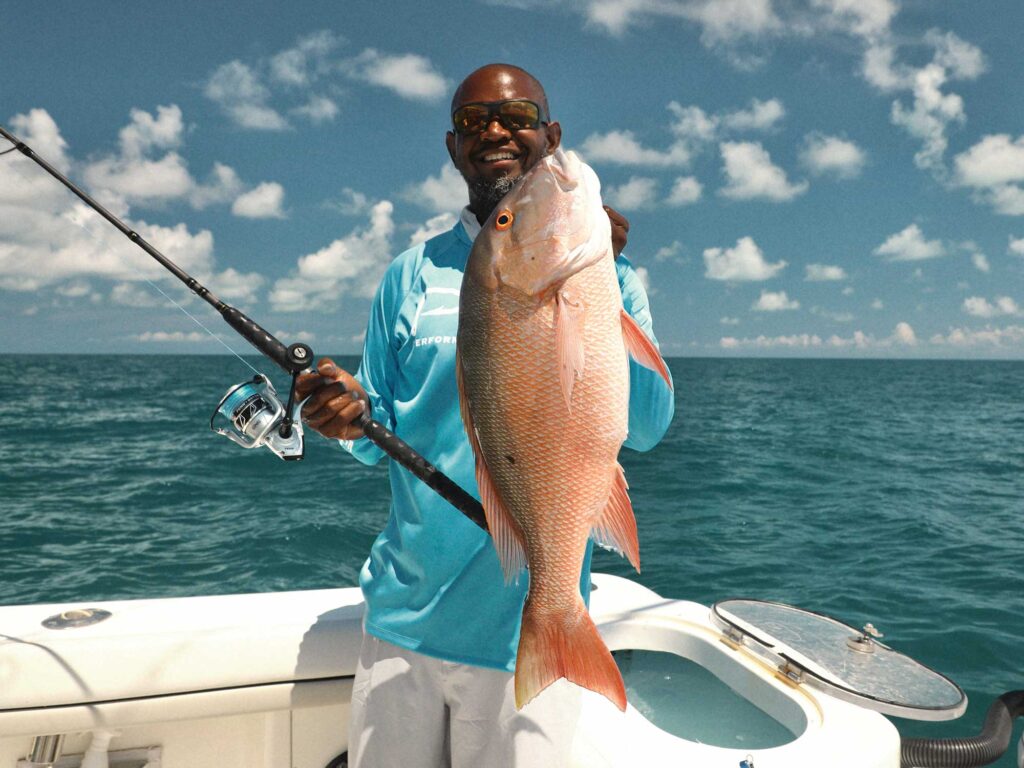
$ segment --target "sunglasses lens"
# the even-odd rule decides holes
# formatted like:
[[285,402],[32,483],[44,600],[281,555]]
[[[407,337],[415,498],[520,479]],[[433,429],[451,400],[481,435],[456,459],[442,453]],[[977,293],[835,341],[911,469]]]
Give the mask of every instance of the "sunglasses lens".
[[499,106],[499,114],[504,118],[503,123],[512,130],[527,129],[535,129],[539,123],[539,111],[536,105],[528,101],[506,101]]
[[478,134],[486,130],[491,121],[497,118],[507,130],[516,131],[523,129],[536,129],[540,122],[539,107],[532,102],[523,100],[511,100],[493,104],[469,104],[458,109],[453,115],[453,123],[455,131],[464,135]]

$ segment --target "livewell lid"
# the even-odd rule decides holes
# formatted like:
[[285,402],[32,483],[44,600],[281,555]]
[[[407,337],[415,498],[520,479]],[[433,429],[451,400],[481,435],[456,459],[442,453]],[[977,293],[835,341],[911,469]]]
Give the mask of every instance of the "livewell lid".
[[910,719],[935,721],[955,719],[966,711],[967,697],[963,690],[946,677],[877,641],[870,624],[861,631],[831,617],[779,603],[748,599],[730,599],[717,602],[712,609],[712,618],[730,639],[753,650],[773,663],[790,679],[816,686],[836,697],[882,713]]

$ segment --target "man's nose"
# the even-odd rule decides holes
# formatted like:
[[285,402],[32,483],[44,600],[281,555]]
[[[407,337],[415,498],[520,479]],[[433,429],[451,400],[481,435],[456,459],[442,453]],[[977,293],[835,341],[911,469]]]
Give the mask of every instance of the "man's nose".
[[505,128],[498,117],[494,116],[488,122],[482,136],[485,140],[494,141],[498,141],[511,136],[511,132]]

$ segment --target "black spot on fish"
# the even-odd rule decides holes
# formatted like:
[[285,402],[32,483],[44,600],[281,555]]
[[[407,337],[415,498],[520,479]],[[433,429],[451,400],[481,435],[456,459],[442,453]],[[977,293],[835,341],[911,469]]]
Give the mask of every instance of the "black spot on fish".
[[511,455],[506,453],[505,457],[511,464],[515,464],[515,458]]

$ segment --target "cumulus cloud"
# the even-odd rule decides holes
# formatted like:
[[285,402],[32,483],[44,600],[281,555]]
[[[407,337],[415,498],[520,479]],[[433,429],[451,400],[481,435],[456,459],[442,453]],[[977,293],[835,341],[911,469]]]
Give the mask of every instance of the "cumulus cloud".
[[313,94],[305,104],[291,109],[291,113],[303,117],[313,123],[318,124],[332,121],[340,111],[336,102],[329,97]]
[[445,212],[437,215],[429,219],[415,230],[410,237],[408,245],[410,247],[450,230],[455,224],[458,219],[456,215],[449,212]]
[[392,255],[392,240],[395,228],[392,202],[385,200],[377,203],[370,210],[368,226],[357,228],[318,251],[300,257],[290,275],[275,282],[269,297],[274,310],[282,312],[305,311],[317,309],[338,309],[345,294],[368,298],[372,296]]
[[810,311],[813,314],[831,321],[843,323],[852,322],[855,318],[853,314],[848,312],[835,312],[819,306],[813,306]]
[[804,280],[814,282],[837,281],[845,280],[848,276],[843,268],[835,265],[810,264],[806,266],[806,276]]
[[208,79],[204,89],[204,95],[219,106],[226,115],[239,126],[246,129],[279,131],[289,128],[287,120],[276,110],[267,104],[272,94],[270,89],[263,83],[259,74],[250,66],[238,60],[233,60],[216,68]]
[[301,87],[309,86],[330,70],[329,56],[342,42],[331,30],[320,30],[301,38],[290,48],[280,51],[269,59],[269,71],[272,79],[288,86]]
[[991,347],[999,349],[1018,348],[1024,343],[1024,326],[1018,325],[1011,325],[1000,328],[989,326],[983,329],[951,328],[947,334],[934,334],[929,341],[934,345],[964,348]]
[[775,202],[787,202],[807,191],[809,183],[790,184],[783,169],[773,164],[769,154],[760,143],[746,142],[723,142],[720,147],[727,182],[725,187],[720,190],[720,194],[731,199],[738,200],[760,199]]
[[1017,239],[1010,235],[1007,252],[1015,255],[1024,257],[1024,238]]
[[976,252],[971,255],[972,264],[976,267],[975,268],[984,273],[990,273],[990,264],[987,258],[983,253]]
[[1022,314],[1020,308],[1012,298],[1007,296],[997,297],[993,304],[983,297],[973,296],[963,300],[963,311],[973,316],[985,318],[990,318],[998,316],[1018,316]]
[[921,230],[917,224],[912,224],[900,232],[892,235],[881,245],[874,250],[874,254],[887,257],[891,261],[914,261],[930,259],[945,255],[945,249],[940,240],[926,240]]
[[134,336],[135,340],[145,343],[179,343],[183,342],[190,343],[204,342],[210,339],[209,335],[198,331],[187,332],[177,331],[172,332],[158,331],[149,331]]
[[756,350],[798,350],[815,349],[869,351],[895,350],[904,347],[915,347],[919,343],[913,328],[907,322],[900,322],[895,327],[891,335],[883,338],[877,338],[860,330],[855,331],[849,336],[832,335],[825,339],[815,333],[802,333],[772,337],[764,335],[752,338],[725,337],[720,339],[719,346],[724,349],[731,350],[751,349]]
[[429,176],[424,180],[406,187],[402,194],[402,198],[437,213],[458,212],[468,204],[468,195],[466,182],[456,168],[449,162],[442,166],[437,176]]
[[612,207],[626,211],[636,210],[650,207],[657,201],[657,181],[652,178],[634,176],[627,182],[619,186],[606,188],[603,197]]
[[234,202],[231,209],[233,214],[240,217],[253,219],[272,218],[285,218],[282,208],[284,197],[284,188],[276,182],[264,182],[248,192],[238,197]]
[[898,99],[891,104],[890,120],[922,144],[915,156],[915,165],[943,180],[948,174],[945,164],[945,153],[948,146],[948,130],[951,125],[964,123],[966,119],[963,100],[959,95],[948,91],[948,82],[955,80],[971,80],[977,78],[986,68],[985,58],[980,49],[952,34],[931,30],[924,36],[923,43],[932,48],[931,62],[917,68],[898,63],[896,45],[889,39],[872,41],[866,51],[862,70],[866,80],[882,92],[910,91],[913,101],[909,106]]
[[706,249],[703,253],[705,265],[705,276],[710,279],[729,281],[763,281],[774,277],[786,267],[787,262],[783,261],[771,264],[766,261],[763,253],[751,237],[741,237],[734,247],[729,249],[717,248]]
[[672,189],[666,202],[671,206],[679,207],[695,203],[701,199],[703,188],[699,181],[695,177],[689,176],[687,177],[677,177],[673,183]]
[[974,189],[979,200],[990,205],[999,213],[1006,215],[1024,215],[1024,189],[1021,185],[1024,180],[1024,135],[1015,140],[1007,134],[987,135],[979,142],[954,158],[954,183]]
[[428,59],[417,54],[383,54],[372,48],[367,48],[357,56],[343,63],[342,66],[352,77],[374,85],[386,88],[405,98],[431,102],[437,101],[444,97],[448,90],[448,83]]
[[661,262],[676,259],[682,254],[683,248],[683,244],[678,240],[674,240],[671,244],[661,247],[655,252],[654,257],[656,262]]
[[748,108],[727,113],[720,120],[724,128],[737,132],[752,131],[766,131],[775,127],[785,116],[785,110],[781,101],[775,98],[764,101],[754,98]]
[[643,147],[637,140],[633,132],[627,130],[592,134],[585,139],[581,148],[582,156],[589,162],[599,163],[604,162],[625,165],[633,165],[655,167],[676,167],[688,165],[691,159],[690,151],[681,143],[677,142],[664,151]]
[[[139,281],[149,280],[178,286],[174,278],[92,210],[35,168],[31,161],[18,155],[5,159],[16,173],[0,175],[0,288],[15,291],[34,291],[50,288],[71,300],[101,296],[107,289],[91,287],[94,281],[112,281],[110,300],[121,305],[146,306],[162,302],[152,290],[139,290]],[[263,277],[252,273],[244,275],[230,269],[218,273],[213,254],[213,235],[207,230],[192,232],[184,223],[157,226],[133,215],[128,197],[100,188],[94,194],[105,206],[178,265],[224,297],[238,296],[253,299]],[[150,114],[134,109],[129,125],[120,132],[120,152],[108,168],[117,163],[146,162],[145,153],[179,145],[181,138],[181,118],[176,106]],[[95,172],[95,162],[84,166],[63,152],[66,147],[53,119],[42,109],[11,119],[23,139],[42,154],[42,143],[36,140],[35,131],[59,152],[48,152],[47,160],[58,160],[67,172]],[[226,166],[216,165],[208,183],[200,185],[191,180],[184,194],[196,196],[201,192],[220,198],[214,187],[230,187],[238,180]]]
[[854,178],[860,174],[866,161],[866,153],[853,142],[833,136],[828,136],[818,133],[811,133],[805,139],[805,143],[800,155],[801,162],[810,172],[816,175],[830,174],[842,179]]
[[758,300],[753,304],[751,308],[756,311],[767,311],[771,312],[778,311],[794,310],[799,309],[800,305],[799,301],[791,300],[787,295],[785,291],[771,292],[763,290]]

